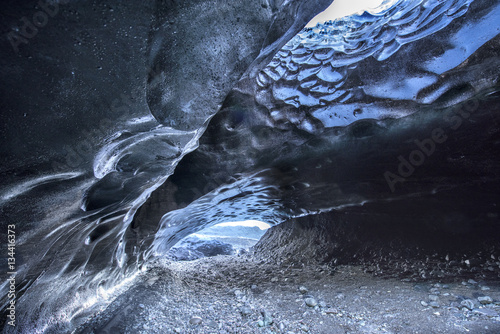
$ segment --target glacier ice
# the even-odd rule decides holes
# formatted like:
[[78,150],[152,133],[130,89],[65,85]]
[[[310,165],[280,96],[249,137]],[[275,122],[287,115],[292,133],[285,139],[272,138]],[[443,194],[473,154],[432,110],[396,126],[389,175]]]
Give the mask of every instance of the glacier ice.
[[[402,0],[381,12],[356,15],[301,30],[309,18],[326,7],[330,1],[304,1],[258,1],[252,2],[192,1],[147,7],[136,2],[118,5],[115,11],[91,15],[87,24],[75,18],[90,9],[82,2],[68,3],[73,24],[55,16],[54,25],[27,45],[26,54],[2,59],[10,88],[23,86],[7,72],[29,67],[18,77],[38,83],[31,102],[2,85],[8,119],[17,119],[16,111],[26,108],[32,122],[12,122],[6,133],[22,133],[25,138],[12,140],[2,149],[12,161],[2,165],[1,223],[19,225],[18,310],[22,331],[70,331],[117,287],[184,237],[220,222],[256,219],[275,225],[290,219],[331,212],[347,215],[354,207],[364,216],[383,216],[389,206],[397,217],[408,215],[427,221],[434,215],[437,224],[446,220],[440,211],[478,223],[498,218],[499,161],[498,156],[499,3],[491,0]],[[72,64],[63,66],[54,49],[53,34],[70,45]],[[102,23],[100,14],[116,18],[109,23],[118,34],[86,29]],[[117,18],[121,14],[136,20],[136,30]],[[75,28],[66,35],[55,34],[67,24]],[[32,104],[47,108],[44,114],[35,114]],[[434,138],[434,150],[422,146]],[[41,72],[53,73],[50,84]],[[43,64],[38,72],[32,69],[33,64]],[[8,284],[2,283],[2,296]],[[149,15],[134,15],[141,10]]]

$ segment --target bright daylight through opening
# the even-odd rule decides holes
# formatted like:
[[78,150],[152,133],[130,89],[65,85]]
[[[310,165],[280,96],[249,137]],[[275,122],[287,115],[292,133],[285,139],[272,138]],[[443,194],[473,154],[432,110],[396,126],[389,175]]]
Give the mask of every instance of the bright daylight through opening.
[[322,23],[331,20],[333,20],[365,11],[372,13],[376,13],[382,11],[387,8],[390,7],[396,3],[396,0],[358,0],[354,1],[344,0],[335,0],[327,9],[319,14],[315,17],[308,23],[306,27],[314,27],[318,23]]
[[177,261],[189,261],[204,257],[208,257],[220,255],[233,255],[242,254],[248,252],[259,240],[271,226],[265,222],[254,220],[247,220],[245,221],[227,222],[214,225],[192,234],[179,241],[168,253],[168,257]]

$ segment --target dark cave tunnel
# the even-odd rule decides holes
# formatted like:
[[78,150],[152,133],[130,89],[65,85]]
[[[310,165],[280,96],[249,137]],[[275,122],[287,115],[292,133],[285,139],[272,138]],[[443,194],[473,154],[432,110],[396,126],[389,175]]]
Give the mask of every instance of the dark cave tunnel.
[[[2,6],[2,97],[0,206],[2,235],[2,327],[4,333],[296,333],[410,333],[420,331],[493,333],[500,329],[500,215],[499,31],[500,4],[492,0],[402,1],[303,29],[314,16],[328,7],[332,1],[164,1],[38,1],[6,1]],[[263,221],[271,226],[247,252],[210,259],[204,255],[186,262],[165,260],[173,246],[181,240],[220,223],[248,220]],[[360,284],[376,297],[383,284],[404,284],[410,298],[438,294],[440,305],[414,302],[432,314],[423,319],[409,306],[410,319],[397,314],[388,326],[376,305],[371,305],[364,321],[338,314],[355,314],[365,305],[338,298],[345,306],[332,307],[327,299],[330,281],[338,291],[351,270],[359,270],[359,284],[351,290],[354,301],[363,300]],[[280,282],[282,291],[301,290],[298,299],[306,308],[295,311],[278,303],[281,297],[268,282]],[[211,298],[217,300],[228,291],[235,300],[238,321],[224,320],[225,304],[202,310]],[[270,306],[261,299],[266,293],[278,301]],[[156,298],[168,298],[152,307],[147,303]],[[192,290],[213,297],[186,296]],[[171,315],[161,322],[158,310]],[[325,301],[310,303],[321,293]],[[158,279],[162,288],[151,288]],[[202,317],[190,317],[195,309]]]

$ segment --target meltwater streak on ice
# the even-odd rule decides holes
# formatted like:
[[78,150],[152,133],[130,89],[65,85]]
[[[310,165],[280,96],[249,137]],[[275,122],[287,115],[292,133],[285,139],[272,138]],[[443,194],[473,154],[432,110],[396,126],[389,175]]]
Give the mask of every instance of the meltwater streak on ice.
[[13,186],[4,191],[0,197],[0,204],[1,204],[27,192],[39,186],[47,184],[53,182],[58,182],[75,178],[82,175],[84,172],[70,172],[66,173],[60,173],[51,175],[47,175],[32,179]]
[[[87,188],[98,188],[108,173],[112,172],[127,183],[137,172],[143,181],[142,191],[135,197],[126,197],[112,204],[84,212],[78,209],[78,203],[72,203],[72,198],[67,198],[67,212],[61,215],[48,216],[38,231],[33,232],[34,239],[44,241],[38,246],[36,255],[29,259],[29,266],[18,267],[17,279],[24,277],[17,303],[17,317],[24,320],[14,330],[29,332],[59,331],[63,332],[72,330],[75,323],[94,310],[96,305],[102,305],[117,287],[133,279],[139,269],[138,254],[130,254],[126,249],[130,247],[124,237],[136,211],[155,189],[162,184],[173,171],[179,160],[197,147],[199,138],[207,124],[197,131],[185,132],[161,126],[145,127],[138,131],[135,125],[147,123],[149,119],[140,120],[134,119],[129,122],[130,126],[110,138],[107,143],[95,157],[96,177],[93,181],[87,177],[74,189]],[[7,193],[12,196],[28,191],[39,185],[58,180],[75,178],[81,174],[75,173],[65,173],[36,179],[19,186]],[[43,300],[43,307],[29,300]],[[4,328],[5,333],[13,330],[10,326]],[[3,284],[0,288],[4,292],[8,285]],[[82,200],[75,196],[73,202]],[[47,231],[46,226],[56,226]],[[65,221],[57,221],[63,216]],[[128,162],[123,166],[124,158]],[[28,246],[23,246],[26,252]]]
[[[186,140],[188,141],[195,136],[196,131],[182,131],[160,125],[149,131],[125,136],[121,133],[117,134],[116,138],[110,143],[104,146],[96,155],[94,162],[94,176],[100,179],[110,172],[117,170],[117,165],[122,159],[128,155],[132,155],[139,150],[148,150],[153,151],[150,146],[153,141],[157,142],[154,148],[155,153],[159,155],[163,155],[169,158],[179,155],[186,144]],[[137,161],[139,168],[142,161]]]

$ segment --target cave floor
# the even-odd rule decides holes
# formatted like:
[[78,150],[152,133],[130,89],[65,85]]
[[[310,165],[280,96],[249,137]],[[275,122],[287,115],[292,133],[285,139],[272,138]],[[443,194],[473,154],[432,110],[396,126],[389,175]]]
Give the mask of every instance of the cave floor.
[[[272,264],[256,260],[250,255],[237,256],[220,256],[187,262],[172,262],[165,260],[158,260],[145,272],[138,277],[136,283],[128,290],[115,298],[107,307],[78,328],[76,333],[297,333],[500,333],[500,280],[490,281],[472,280],[456,277],[454,281],[445,284],[435,280],[412,282],[393,277],[378,277],[366,272],[362,266],[347,265],[334,267],[312,264],[297,268]],[[483,300],[484,306],[478,298],[490,296],[493,301]],[[462,305],[469,303],[470,309]]]

